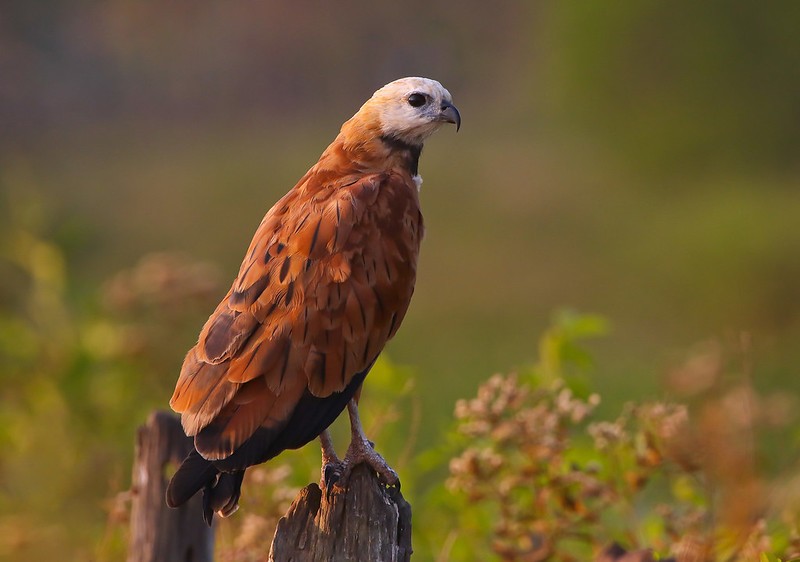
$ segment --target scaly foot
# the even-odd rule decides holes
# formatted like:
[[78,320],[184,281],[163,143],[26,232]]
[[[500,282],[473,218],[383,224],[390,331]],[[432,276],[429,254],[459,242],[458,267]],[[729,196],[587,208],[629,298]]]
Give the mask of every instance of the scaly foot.
[[330,436],[325,433],[320,437],[323,444],[323,459],[322,478],[324,488],[329,496],[334,486],[341,489],[346,488],[352,469],[359,464],[366,463],[376,472],[387,487],[395,487],[399,489],[400,483],[398,475],[388,464],[382,456],[375,451],[373,443],[368,440],[364,434],[358,414],[357,403],[352,399],[348,405],[351,427],[351,441],[345,458],[340,461],[333,452]]
[[326,484],[342,488],[346,488],[353,468],[359,464],[366,463],[376,473],[387,487],[399,487],[399,478],[397,474],[380,454],[376,452],[371,442],[366,439],[355,438],[351,443],[344,459],[336,465],[330,463],[326,467]]

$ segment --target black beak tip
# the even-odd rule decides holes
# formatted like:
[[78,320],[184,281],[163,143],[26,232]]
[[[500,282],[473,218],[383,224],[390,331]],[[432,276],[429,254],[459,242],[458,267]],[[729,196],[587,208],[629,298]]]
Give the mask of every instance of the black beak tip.
[[461,117],[459,112],[457,108],[450,103],[444,103],[441,108],[443,119],[448,122],[456,125],[457,133],[460,129],[461,121]]

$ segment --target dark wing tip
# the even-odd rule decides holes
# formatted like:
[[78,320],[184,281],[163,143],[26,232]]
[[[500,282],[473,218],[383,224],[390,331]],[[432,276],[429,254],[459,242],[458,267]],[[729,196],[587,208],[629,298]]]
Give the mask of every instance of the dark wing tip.
[[175,508],[184,504],[202,488],[214,480],[218,471],[212,464],[201,456],[193,449],[173,476],[168,485],[166,493],[166,502],[169,508]]
[[218,513],[221,517],[228,517],[238,510],[238,502],[241,492],[241,486],[245,470],[228,473],[221,473],[214,483],[210,483],[205,486],[203,496],[203,519],[211,527],[214,513]]

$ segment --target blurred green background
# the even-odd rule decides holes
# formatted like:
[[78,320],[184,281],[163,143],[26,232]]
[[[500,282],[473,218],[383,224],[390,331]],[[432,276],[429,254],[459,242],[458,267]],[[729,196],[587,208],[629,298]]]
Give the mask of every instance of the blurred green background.
[[0,415],[0,557],[102,559],[109,498],[128,485],[134,429],[152,408],[166,408],[183,356],[229,282],[262,215],[314,162],[341,125],[380,85],[405,75],[437,78],[451,91],[464,119],[460,134],[448,128],[429,141],[421,162],[426,233],[413,307],[387,353],[412,373],[423,422],[415,448],[433,447],[450,422],[455,399],[471,395],[487,375],[531,363],[540,334],[561,306],[598,313],[611,321],[612,333],[591,347],[597,365],[591,382],[612,409],[627,399],[660,394],[660,377],[676,356],[701,339],[751,334],[758,387],[797,390],[800,327],[800,2],[478,2],[277,2],[9,0],[0,10]]

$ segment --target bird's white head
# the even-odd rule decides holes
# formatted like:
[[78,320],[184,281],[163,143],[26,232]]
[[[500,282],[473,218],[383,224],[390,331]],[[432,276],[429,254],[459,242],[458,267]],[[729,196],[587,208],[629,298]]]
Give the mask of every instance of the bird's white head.
[[459,112],[453,104],[451,95],[439,82],[431,79],[418,77],[408,77],[393,81],[376,91],[353,118],[363,120],[373,127],[377,128],[380,135],[413,146],[421,146],[424,141],[445,123],[455,124],[458,130],[461,120]]

